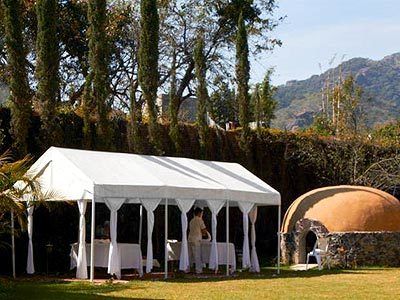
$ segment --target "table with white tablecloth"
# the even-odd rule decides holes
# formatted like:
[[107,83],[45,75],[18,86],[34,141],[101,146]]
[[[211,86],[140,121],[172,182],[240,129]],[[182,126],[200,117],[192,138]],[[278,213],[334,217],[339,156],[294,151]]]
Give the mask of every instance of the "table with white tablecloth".
[[[143,265],[141,249],[139,244],[118,243],[118,249],[121,259],[121,269],[136,269],[141,276],[143,273]],[[94,267],[100,267],[107,268],[108,264],[110,241],[95,241],[94,246]],[[71,244],[70,261],[70,267],[71,269],[75,268],[77,263],[78,249],[78,243],[73,243],[75,244]],[[91,265],[90,258],[91,244],[87,242],[86,247],[87,265],[90,266]]]
[[[168,254],[168,260],[179,260],[180,256],[181,248],[181,242],[174,240],[169,240],[167,244]],[[210,255],[211,247],[212,242],[208,241],[201,241],[201,259],[204,264],[209,264]],[[218,255],[218,265],[227,265],[227,258],[226,243],[221,243],[217,243]],[[236,271],[236,257],[235,248],[233,243],[229,243],[229,264],[232,272]],[[190,250],[190,242],[189,245],[189,260],[190,264],[194,263],[194,258]]]

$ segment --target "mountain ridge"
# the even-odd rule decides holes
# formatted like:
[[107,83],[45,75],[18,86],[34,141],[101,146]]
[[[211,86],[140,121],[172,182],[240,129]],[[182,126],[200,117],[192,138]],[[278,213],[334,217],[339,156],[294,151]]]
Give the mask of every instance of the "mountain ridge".
[[278,102],[278,109],[276,113],[276,118],[272,125],[279,128],[286,129],[292,129],[300,127],[307,127],[311,125],[314,117],[321,109],[321,91],[325,83],[328,78],[337,78],[340,71],[343,78],[349,75],[353,75],[357,84],[364,88],[366,115],[366,124],[371,127],[396,120],[400,115],[400,52],[383,57],[381,60],[373,60],[368,58],[356,57],[343,62],[336,67],[327,70],[321,74],[317,75],[313,75],[307,79],[301,80],[291,80],[277,87],[276,99]]

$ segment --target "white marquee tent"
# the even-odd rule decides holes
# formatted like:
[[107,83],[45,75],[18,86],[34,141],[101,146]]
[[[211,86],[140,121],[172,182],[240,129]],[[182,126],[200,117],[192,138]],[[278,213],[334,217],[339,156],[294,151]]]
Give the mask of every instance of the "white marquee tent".
[[[267,184],[237,163],[231,163],[199,160],[184,158],[151,156],[121,153],[90,151],[51,147],[31,167],[30,174],[38,174],[43,191],[49,190],[61,195],[60,199],[51,199],[55,201],[77,201],[80,214],[79,237],[79,245],[76,276],[83,279],[87,278],[85,218],[86,204],[90,202],[92,211],[90,261],[94,261],[95,211],[95,203],[105,203],[110,210],[110,242],[108,262],[108,273],[120,276],[121,268],[117,240],[117,211],[124,204],[139,204],[147,210],[148,237],[152,236],[154,221],[154,211],[158,205],[165,205],[165,242],[167,241],[168,216],[168,205],[177,205],[181,211],[182,235],[182,242],[180,258],[180,270],[187,270],[189,265],[187,237],[187,213],[193,205],[208,206],[212,214],[212,240],[210,256],[210,266],[218,267],[217,239],[216,234],[218,212],[225,206],[227,213],[227,248],[229,240],[229,206],[238,206],[243,214],[244,241],[243,246],[243,266],[259,272],[258,260],[255,245],[255,223],[257,215],[257,206],[278,206],[278,231],[280,227],[280,194]],[[28,249],[27,272],[34,273],[32,240],[33,208],[27,204],[29,242]],[[146,272],[151,272],[153,265],[152,242],[150,237],[147,244]],[[251,250],[250,252],[248,232],[249,218],[251,223]],[[165,276],[167,276],[167,247],[165,243]],[[90,264],[90,279],[94,280],[94,264]],[[280,257],[280,237],[278,233],[278,273]]]

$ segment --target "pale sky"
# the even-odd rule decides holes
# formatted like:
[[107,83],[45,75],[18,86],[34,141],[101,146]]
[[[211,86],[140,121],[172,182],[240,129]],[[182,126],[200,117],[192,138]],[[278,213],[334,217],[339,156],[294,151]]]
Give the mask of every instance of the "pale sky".
[[345,54],[345,60],[356,57],[362,57],[374,59],[380,59],[387,55],[400,51],[400,0],[278,0],[279,8],[276,12],[276,16],[288,16],[272,35],[281,39],[283,43],[283,47],[277,47],[273,53],[264,55],[252,63],[252,82],[262,80],[266,68],[275,66],[275,73],[273,77],[273,83],[277,85],[293,79],[301,80],[320,73],[319,63],[323,64],[321,69],[326,70],[332,57],[337,54],[334,66],[340,63],[341,59]]

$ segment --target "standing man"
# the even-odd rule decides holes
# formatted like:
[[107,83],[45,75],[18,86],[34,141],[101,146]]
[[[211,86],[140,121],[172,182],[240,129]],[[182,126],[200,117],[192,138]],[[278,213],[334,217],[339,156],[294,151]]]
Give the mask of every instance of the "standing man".
[[198,274],[202,273],[202,269],[203,265],[201,258],[201,244],[202,236],[207,234],[206,227],[203,220],[203,210],[197,206],[194,211],[194,215],[193,219],[189,222],[189,235],[188,240],[190,245],[192,256],[195,260],[195,266],[197,275]]

